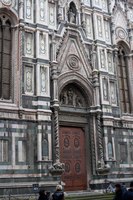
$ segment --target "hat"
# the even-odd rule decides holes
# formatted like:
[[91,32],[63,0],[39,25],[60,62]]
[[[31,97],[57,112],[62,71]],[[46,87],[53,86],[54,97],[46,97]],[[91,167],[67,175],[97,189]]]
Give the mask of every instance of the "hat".
[[133,181],[130,182],[130,187],[133,187]]
[[56,190],[62,190],[62,185],[57,185],[56,188]]

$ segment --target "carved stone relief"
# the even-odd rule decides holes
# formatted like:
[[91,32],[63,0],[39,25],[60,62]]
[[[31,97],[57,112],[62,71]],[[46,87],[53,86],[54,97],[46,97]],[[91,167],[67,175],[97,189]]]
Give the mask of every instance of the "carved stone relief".
[[46,53],[46,36],[42,34],[40,34],[40,39],[39,37],[40,43],[39,41],[40,45],[40,54],[45,55]]
[[116,32],[115,30],[116,34],[116,39],[119,39],[117,38],[124,40],[126,40],[128,36],[127,33],[123,28],[120,27],[116,28]]
[[69,68],[69,69],[74,70],[79,70],[80,68],[80,60],[76,55],[72,54],[68,56],[67,59],[67,64]]
[[108,101],[108,80],[105,78],[103,78],[103,99],[104,101]]
[[33,93],[33,67],[31,66],[25,66],[25,79],[24,80],[25,84],[24,82],[25,88],[25,93]]
[[32,0],[26,0],[26,17],[27,19],[31,19],[32,17]]
[[128,17],[133,23],[133,10],[131,9],[129,9],[128,12]]
[[107,11],[107,0],[102,0],[102,9],[105,11]]
[[108,42],[110,42],[110,25],[108,20],[104,20],[104,24],[105,32],[105,40]]
[[47,90],[46,89],[48,84],[47,83],[47,76],[48,76],[47,72],[47,68],[43,66],[41,66],[40,69],[40,88],[41,94],[46,94]]
[[55,18],[56,20],[55,13],[55,5],[53,4],[51,4],[49,8],[49,25],[51,26],[55,26]]
[[85,20],[85,29],[87,37],[92,37],[92,21],[90,20],[92,20],[90,15],[86,15]]
[[112,54],[113,53],[109,52],[107,54],[108,67],[108,71],[111,73],[115,72],[114,71],[113,64],[113,59]]
[[97,23],[98,33],[98,37],[103,37],[102,23],[102,17],[101,16],[97,16]]
[[27,55],[32,56],[33,52],[33,34],[31,33],[25,33],[26,37],[26,45],[25,43],[26,47],[25,45],[25,51]]
[[100,52],[100,58],[101,68],[105,69],[106,67],[106,61],[105,63],[106,60],[105,53],[104,49],[101,49]]
[[112,104],[116,104],[116,87],[115,83],[111,82],[110,83],[110,90],[111,98],[111,102]]
[[85,107],[86,105],[85,100],[82,94],[78,89],[79,88],[77,88],[71,84],[67,86],[66,86],[61,93],[60,98],[60,104],[65,106],[80,107],[78,108],[82,107]]
[[39,1],[40,13],[39,11],[40,15],[40,19],[41,21],[45,21],[46,19],[46,15],[45,17],[46,13],[45,7],[46,5],[46,0],[41,0]]
[[12,4],[12,0],[2,0],[2,2],[3,4],[8,6]]
[[95,5],[100,6],[100,0],[95,0]]
[[84,0],[84,4],[89,5],[90,5],[90,0]]

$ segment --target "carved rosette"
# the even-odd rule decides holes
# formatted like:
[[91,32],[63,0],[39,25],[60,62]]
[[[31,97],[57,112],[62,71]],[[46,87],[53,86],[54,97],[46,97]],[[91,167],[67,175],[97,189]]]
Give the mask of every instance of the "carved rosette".
[[67,64],[69,68],[70,69],[76,71],[80,69],[80,62],[79,58],[75,55],[71,54],[73,55],[69,55],[67,58]]
[[116,34],[116,38],[119,39],[126,40],[128,36],[127,33],[123,28],[120,27],[116,28],[116,32],[115,30]]

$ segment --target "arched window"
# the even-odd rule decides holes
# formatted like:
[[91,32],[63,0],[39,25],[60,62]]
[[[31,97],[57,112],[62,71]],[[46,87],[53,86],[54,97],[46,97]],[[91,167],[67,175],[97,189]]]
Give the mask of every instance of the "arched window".
[[124,113],[128,113],[132,112],[130,110],[130,100],[129,95],[128,82],[127,65],[126,59],[125,52],[123,48],[123,47],[120,46],[119,48],[118,55],[118,73],[119,87],[120,101],[121,107],[121,111]]
[[10,90],[11,84],[11,58],[12,40],[11,23],[9,18],[5,15],[1,15],[3,16],[0,16],[0,99],[2,99],[9,100],[11,97],[11,88]]

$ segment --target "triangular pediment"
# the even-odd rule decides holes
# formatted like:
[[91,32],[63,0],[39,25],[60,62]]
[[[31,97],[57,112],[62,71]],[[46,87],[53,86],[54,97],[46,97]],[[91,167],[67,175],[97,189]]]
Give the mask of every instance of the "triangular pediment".
[[74,32],[75,33],[71,32],[68,31],[63,41],[58,54],[57,60],[59,64],[58,67],[58,71],[60,74],[72,71],[73,73],[74,71],[80,74],[86,78],[90,78],[92,69],[91,68],[90,63],[88,57],[89,57],[86,52],[86,47],[82,44],[81,39],[78,33]]

